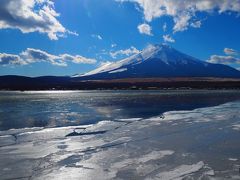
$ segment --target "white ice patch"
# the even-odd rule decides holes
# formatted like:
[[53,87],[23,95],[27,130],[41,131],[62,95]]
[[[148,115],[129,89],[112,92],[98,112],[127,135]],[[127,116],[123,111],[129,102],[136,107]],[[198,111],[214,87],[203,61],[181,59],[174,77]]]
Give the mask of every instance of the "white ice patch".
[[240,124],[236,124],[232,126],[234,130],[240,130]]
[[152,179],[167,180],[172,180],[181,179],[185,176],[187,175],[198,171],[204,167],[204,163],[201,161],[196,164],[188,165],[182,165],[178,167],[173,170],[164,172],[157,174],[155,178]]
[[[227,103],[225,104],[224,104],[219,107],[219,106],[204,108],[200,108],[188,111],[171,111],[163,113],[161,116],[153,117],[148,119],[148,120],[155,121],[165,121],[169,122],[184,121],[188,123],[197,122],[197,123],[206,122],[218,122],[227,120],[232,119],[240,120],[239,115],[240,103]],[[234,126],[233,124],[233,129],[238,130],[240,130],[240,124],[235,124]]]
[[205,171],[207,172],[203,173],[209,176],[214,176],[215,174],[214,170],[208,170],[210,171]]
[[149,153],[143,155],[137,158],[127,158],[121,161],[117,162],[112,165],[112,168],[117,169],[118,169],[118,170],[123,168],[127,166],[143,164],[147,162],[152,160],[156,160],[164,158],[165,156],[169,156],[173,154],[174,152],[175,151],[168,150],[165,150],[161,151],[153,151]]
[[236,158],[230,158],[227,160],[232,161],[238,161],[238,159]]
[[153,151],[148,154],[145,155],[139,158],[138,157],[138,162],[141,163],[145,163],[151,160],[161,159],[162,158],[166,156],[171,155],[175,152],[170,150],[165,150],[163,151]]
[[[212,170],[223,167],[221,163],[214,165],[217,167],[207,168],[203,162],[214,161],[216,157],[207,156],[208,159],[200,159],[198,163],[194,164],[187,164],[186,162],[196,162],[196,157],[200,157],[198,153],[189,151],[196,147],[204,145],[205,139],[209,144],[209,148],[215,148],[216,138],[211,139],[210,137],[222,136],[222,131],[216,131],[212,132],[210,128],[220,127],[225,128],[239,127],[239,117],[240,102],[236,103],[228,103],[220,106],[197,109],[190,111],[178,111],[167,112],[162,115],[156,117],[145,119],[141,118],[119,119],[111,121],[103,121],[92,125],[45,129],[39,128],[34,128],[4,131],[0,132],[0,175],[1,179],[14,179],[25,176],[30,176],[34,179],[62,179],[73,178],[81,179],[101,177],[104,179],[135,179],[153,178],[160,179],[182,179],[188,176],[212,176],[219,177],[220,172]],[[224,146],[224,151],[226,146],[232,151],[233,149],[237,151],[239,147],[237,143],[231,144]],[[232,164],[233,156],[229,159],[223,159],[221,155],[217,155],[226,163]],[[8,168],[15,173],[6,173],[1,169]],[[73,132],[80,133],[75,136],[65,136]],[[90,135],[81,135],[82,132],[94,132]],[[98,131],[107,131],[102,134],[94,135]],[[230,140],[237,142],[237,133],[235,133],[236,138]],[[231,177],[231,170],[227,176]],[[187,123],[192,121],[193,125]],[[207,121],[209,125],[204,126]],[[230,135],[225,138],[232,138]]]
[[142,118],[124,118],[122,119],[116,119],[117,121],[124,122],[132,122],[142,120]]
[[44,129],[43,127],[33,127],[31,128],[14,129],[10,129],[5,131],[0,131],[0,136],[3,135],[20,134],[19,133],[29,132],[38,131]]

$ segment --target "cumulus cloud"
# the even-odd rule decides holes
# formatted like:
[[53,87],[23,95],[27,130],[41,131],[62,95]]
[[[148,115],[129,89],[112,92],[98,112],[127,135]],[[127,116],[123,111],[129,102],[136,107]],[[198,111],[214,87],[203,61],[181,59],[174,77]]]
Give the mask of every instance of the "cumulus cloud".
[[26,33],[36,32],[43,33],[47,34],[51,40],[56,40],[60,37],[64,36],[66,33],[74,35],[79,35],[75,32],[72,32],[66,29],[57,19],[60,14],[55,11],[54,6],[54,2],[51,0],[0,0],[0,29],[5,29],[9,28],[14,29],[19,29],[21,32]]
[[140,51],[136,48],[133,46],[130,47],[130,48],[123,50],[119,50],[114,52],[110,52],[110,56],[113,58],[115,58],[119,55],[123,55],[127,56],[140,53]]
[[24,65],[27,63],[21,59],[20,56],[12,54],[0,53],[0,65]]
[[240,55],[239,51],[238,51],[234,49],[228,48],[224,48],[223,52],[227,55],[223,56],[219,55],[213,55],[209,58],[208,62],[213,63],[220,64],[233,65],[235,67],[240,64],[240,60],[239,53]]
[[238,51],[230,48],[224,48],[224,53],[227,55],[237,55],[240,53]]
[[103,39],[101,35],[96,34],[92,34],[91,37],[94,38],[99,39],[97,40],[102,40]]
[[56,60],[57,60],[58,56],[53,55],[46,52],[38,49],[28,48],[20,54],[21,59],[25,59],[24,60],[27,64],[32,63],[44,61],[48,61],[52,63]]
[[174,42],[176,41],[169,35],[163,35],[163,38],[165,42],[175,43]]
[[87,64],[93,64],[97,62],[95,61],[97,60],[88,58],[78,55],[74,55],[66,54],[54,55],[38,49],[28,48],[26,50],[17,55],[12,54],[0,53],[0,65],[25,65],[34,63],[39,62],[47,62],[57,66],[67,66],[67,63],[70,62],[80,64],[80,63]]
[[174,18],[174,22],[175,24],[173,28],[174,33],[180,31],[184,31],[188,29],[190,18],[191,20],[191,15],[187,13],[185,14],[183,14]]
[[[143,12],[145,20],[150,23],[154,18],[158,18],[164,16],[168,16],[172,17],[175,24],[172,30],[175,32],[187,30],[190,26],[199,28],[198,27],[202,26],[200,22],[196,21],[197,13],[202,12],[211,13],[209,12],[217,11],[218,13],[231,12],[240,13],[240,0],[115,0],[121,2],[132,2],[137,4]],[[193,21],[194,18],[194,23]]]
[[142,34],[150,35],[151,37],[152,33],[151,34],[152,29],[151,26],[145,23],[141,24],[138,26],[139,33],[140,32]]
[[61,59],[66,62],[66,61],[70,61],[77,64],[92,64],[96,63],[96,60],[94,59],[84,57],[80,55],[75,55],[75,56],[67,54],[63,54],[59,56],[60,58]]
[[227,65],[232,64],[240,64],[240,59],[238,58],[236,58],[232,56],[226,56],[212,55],[208,61],[208,62],[212,63],[221,64],[229,64]]

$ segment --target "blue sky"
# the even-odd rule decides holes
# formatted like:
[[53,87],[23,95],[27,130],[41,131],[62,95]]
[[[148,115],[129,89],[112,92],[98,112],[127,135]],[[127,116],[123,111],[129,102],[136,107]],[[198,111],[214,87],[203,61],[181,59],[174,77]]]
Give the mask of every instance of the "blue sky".
[[179,50],[202,60],[207,60],[213,63],[221,63],[230,65],[236,68],[240,68],[240,15],[240,0],[230,1],[224,0],[186,0],[181,4],[179,0],[84,0],[60,0],[56,1],[44,0],[1,0],[0,5],[0,75],[9,75],[7,74],[34,76],[47,75],[72,75],[78,73],[84,73],[97,67],[107,61],[115,61],[138,52],[149,44],[162,43],[167,43]]

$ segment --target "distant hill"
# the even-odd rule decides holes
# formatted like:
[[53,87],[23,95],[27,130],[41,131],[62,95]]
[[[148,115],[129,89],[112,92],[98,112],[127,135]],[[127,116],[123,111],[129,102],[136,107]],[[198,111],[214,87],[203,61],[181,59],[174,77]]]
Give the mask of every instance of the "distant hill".
[[79,78],[63,77],[48,76],[38,77],[30,78],[32,77],[16,76],[0,76],[0,90],[84,90],[107,89],[168,89],[240,89],[240,79],[232,78],[223,78],[201,77],[203,78],[195,77],[191,77],[187,78],[182,77],[176,78],[132,78],[116,79],[94,80],[80,80]]

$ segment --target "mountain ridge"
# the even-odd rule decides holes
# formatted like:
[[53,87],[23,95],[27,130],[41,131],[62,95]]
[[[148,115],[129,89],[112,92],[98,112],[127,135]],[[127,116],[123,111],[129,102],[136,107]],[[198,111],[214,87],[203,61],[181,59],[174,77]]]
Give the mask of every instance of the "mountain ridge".
[[233,78],[240,78],[240,71],[237,70],[229,66],[221,64],[213,64],[208,62],[202,61],[198,59],[183,53],[175,49],[170,46],[163,44],[159,45],[158,44],[154,45],[150,45],[139,53],[119,61],[111,63],[108,63],[94,70],[84,74],[73,77],[76,78],[90,80],[99,79],[97,80],[106,79],[136,78],[170,77],[210,77]]

